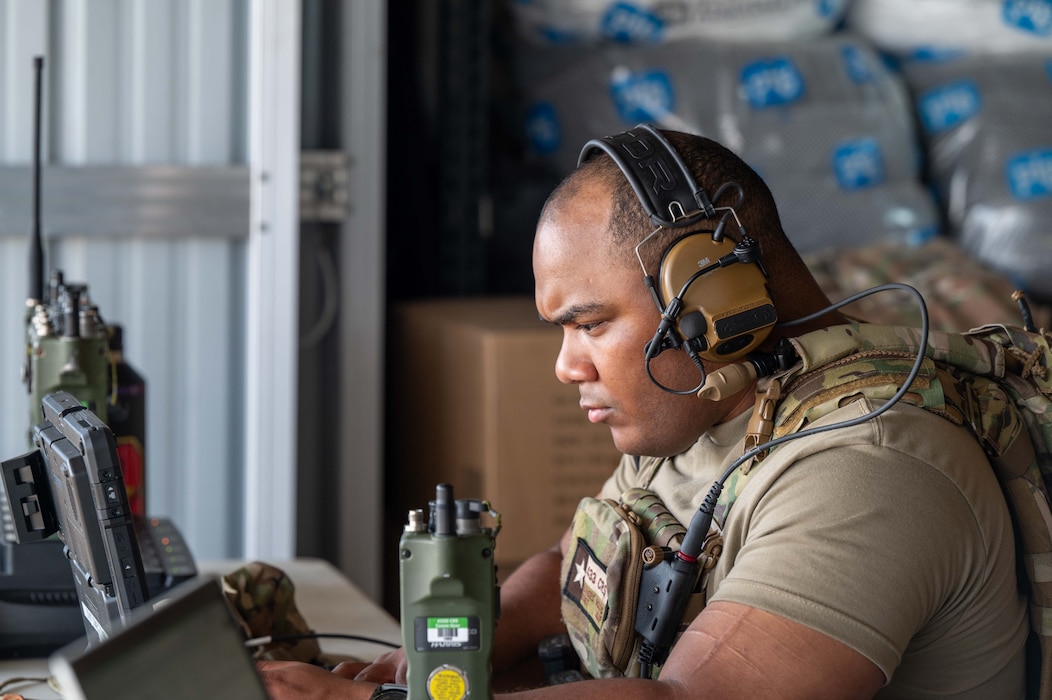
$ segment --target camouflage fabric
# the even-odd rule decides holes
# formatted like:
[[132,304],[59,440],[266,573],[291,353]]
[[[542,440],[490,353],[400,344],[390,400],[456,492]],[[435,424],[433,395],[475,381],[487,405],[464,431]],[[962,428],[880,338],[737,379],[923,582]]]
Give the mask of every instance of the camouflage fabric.
[[[252,562],[224,576],[222,580],[224,593],[247,639],[269,636],[281,636],[310,634],[312,630],[298,610],[294,599],[295,587],[290,578],[280,569],[262,562]],[[256,648],[254,653],[255,659],[278,660],[293,660],[314,663],[322,663],[320,646],[315,638],[279,641]]]
[[[932,326],[949,331],[964,332],[981,325],[992,323],[1018,323],[1019,313],[1010,296],[1016,288],[1006,276],[987,267],[949,238],[935,237],[919,245],[909,245],[892,241],[882,241],[855,248],[838,248],[812,252],[805,255],[805,261],[822,288],[834,302],[887,282],[906,283],[917,289],[925,297]],[[920,316],[915,304],[902,303],[904,297],[884,293],[866,297],[844,308],[844,312],[855,318],[887,325],[920,326]],[[1052,312],[1047,305],[1035,304],[1031,301],[1036,326],[1048,328],[1052,319]]]
[[[1029,596],[1031,630],[1041,649],[1040,669],[1031,669],[1034,687],[1040,687],[1040,697],[1052,697],[1052,500],[1049,487],[1052,471],[1052,337],[1044,332],[1031,333],[1006,325],[990,325],[962,334],[931,331],[920,373],[902,399],[971,429],[985,450],[1003,488],[1016,529],[1018,556],[1027,577],[1023,584]],[[902,386],[922,345],[918,328],[851,324],[814,332],[793,340],[802,361],[780,379],[783,394],[774,423],[773,437],[799,431],[859,394],[880,402],[889,398]]]
[[[671,514],[655,494],[645,489],[635,488],[624,493],[620,500],[587,498],[581,501],[573,521],[571,546],[562,564],[562,613],[571,641],[588,673],[594,677],[639,676],[638,660],[639,642],[634,630],[639,585],[644,562],[678,549],[686,530]],[[716,537],[706,542],[706,551],[718,553],[723,541]]]
[[620,505],[609,499],[584,498],[578,507],[572,526],[572,546],[563,560],[561,573],[562,589],[562,615],[571,640],[586,670],[594,677],[616,676],[630,662],[634,649],[631,602],[637,598],[642,559],[643,540],[637,524]]
[[625,492],[620,499],[622,505],[638,518],[639,526],[648,545],[675,550],[679,548],[686,531],[684,527],[670,512],[658,496],[652,492],[641,488],[635,488]]

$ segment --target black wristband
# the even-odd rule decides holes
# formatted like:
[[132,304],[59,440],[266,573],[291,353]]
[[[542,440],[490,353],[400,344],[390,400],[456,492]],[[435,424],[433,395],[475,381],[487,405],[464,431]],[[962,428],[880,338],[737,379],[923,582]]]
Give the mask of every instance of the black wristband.
[[389,683],[385,683],[376,688],[370,697],[370,700],[404,700],[407,696],[407,686],[398,684]]

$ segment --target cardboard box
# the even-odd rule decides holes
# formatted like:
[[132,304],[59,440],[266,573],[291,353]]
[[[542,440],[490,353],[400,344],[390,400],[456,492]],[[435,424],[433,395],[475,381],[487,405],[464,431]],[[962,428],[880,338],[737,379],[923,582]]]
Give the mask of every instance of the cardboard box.
[[496,558],[502,577],[532,554],[555,545],[570,523],[581,497],[595,495],[616,466],[620,456],[606,426],[590,424],[580,407],[577,387],[560,383],[553,371],[562,340],[562,329],[540,321],[532,297],[490,297],[412,302],[394,306],[391,320],[388,407],[388,462],[394,493],[387,503],[401,523],[410,508],[426,508],[439,482],[452,484],[455,497],[485,499],[502,515],[503,527],[497,539]]

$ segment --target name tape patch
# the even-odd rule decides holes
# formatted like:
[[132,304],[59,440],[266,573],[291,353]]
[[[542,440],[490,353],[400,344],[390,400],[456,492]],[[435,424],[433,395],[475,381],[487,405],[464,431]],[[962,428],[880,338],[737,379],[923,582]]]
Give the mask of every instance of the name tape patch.
[[594,629],[598,630],[606,616],[608,599],[607,574],[605,567],[600,563],[585,541],[578,538],[572,564],[564,584],[564,595],[575,603],[582,611]]

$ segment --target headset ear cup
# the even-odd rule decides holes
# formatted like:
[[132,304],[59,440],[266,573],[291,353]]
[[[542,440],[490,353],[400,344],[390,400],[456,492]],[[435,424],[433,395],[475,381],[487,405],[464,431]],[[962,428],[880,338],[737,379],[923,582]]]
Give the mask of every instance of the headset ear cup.
[[725,362],[739,359],[753,350],[765,340],[776,320],[776,313],[768,292],[764,273],[756,263],[737,263],[713,269],[690,282],[693,275],[734,251],[735,242],[725,238],[716,242],[708,232],[685,235],[671,244],[663,255],[658,275],[658,284],[664,302],[680,296],[682,309],[677,321],[677,327],[685,342],[690,344],[706,360]]

